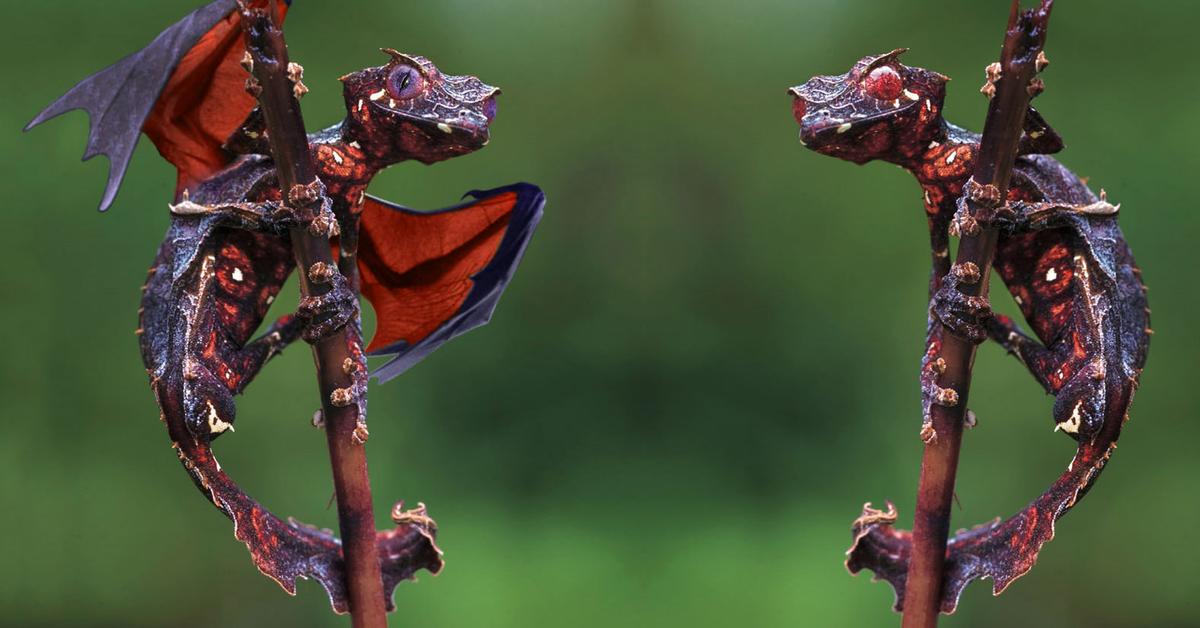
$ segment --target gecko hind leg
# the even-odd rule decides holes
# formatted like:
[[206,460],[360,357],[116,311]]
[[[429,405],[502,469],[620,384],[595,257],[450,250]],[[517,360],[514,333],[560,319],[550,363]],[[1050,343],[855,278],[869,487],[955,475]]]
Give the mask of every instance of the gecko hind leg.
[[235,382],[230,382],[230,393],[241,394],[267,362],[300,337],[304,329],[306,322],[303,318],[290,313],[279,318],[259,337],[246,344],[240,352],[229,361],[240,378]]
[[1056,392],[1049,378],[1059,361],[1053,350],[1044,346],[1041,342],[1027,334],[1008,316],[997,314],[985,324],[989,337],[1022,362],[1033,376],[1049,395]]

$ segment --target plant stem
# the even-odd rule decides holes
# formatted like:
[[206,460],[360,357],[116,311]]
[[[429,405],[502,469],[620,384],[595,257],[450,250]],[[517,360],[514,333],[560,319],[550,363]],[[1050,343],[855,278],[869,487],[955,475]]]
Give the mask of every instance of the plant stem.
[[[345,327],[312,346],[322,403],[338,509],[339,523],[346,569],[346,581],[352,625],[356,628],[377,628],[387,626],[385,602],[376,542],[373,507],[364,445],[353,436],[358,423],[359,404],[333,405],[331,396],[335,390],[354,390],[354,382],[343,366],[352,357]],[[283,202],[291,204],[289,190],[314,183],[316,176],[304,123],[288,72],[289,62],[283,33],[272,21],[270,12],[253,9],[241,3],[242,26],[253,63],[253,75],[261,87],[258,100],[265,119]],[[307,271],[315,263],[334,264],[328,237],[311,234],[305,225],[291,230],[290,235],[303,296],[319,296],[329,291],[329,284],[312,282]],[[356,393],[365,396],[365,389]]]
[[[948,332],[943,340],[941,357],[947,366],[937,381],[939,387],[957,391],[957,403],[951,406],[932,405],[932,423],[938,437],[924,449],[913,530],[912,554],[907,576],[902,628],[931,628],[936,626],[940,609],[946,550],[955,480],[973,366],[977,344]],[[1020,13],[1018,0],[1013,1],[1000,61],[1001,74],[989,107],[973,179],[976,186],[989,193],[976,197],[968,193],[963,196],[972,216],[981,216],[994,209],[985,198],[1005,200],[1029,101],[1036,92],[1030,86],[1039,69],[1037,59],[1043,48],[1052,0],[1042,0],[1040,8]],[[998,233],[984,222],[985,228],[962,232],[955,265],[961,269],[972,263],[978,270],[978,280],[974,284],[960,283],[959,288],[964,295],[986,297]]]

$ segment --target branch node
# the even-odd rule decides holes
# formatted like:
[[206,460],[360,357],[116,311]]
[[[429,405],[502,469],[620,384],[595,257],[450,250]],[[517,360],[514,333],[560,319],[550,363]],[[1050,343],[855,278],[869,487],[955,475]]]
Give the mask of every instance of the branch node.
[[951,388],[939,388],[934,396],[934,401],[937,405],[945,407],[954,407],[958,405],[959,397],[958,392]]
[[254,77],[252,76],[247,78],[244,84],[244,89],[248,94],[257,99],[262,92],[262,84]]
[[319,284],[325,284],[330,282],[337,271],[336,266],[319,261],[312,264],[308,270],[308,277],[311,282]]
[[970,200],[985,207],[992,208],[999,206],[1001,198],[1000,190],[994,185],[990,183],[979,184],[972,175],[964,186],[964,191]]
[[337,388],[330,393],[330,401],[333,406],[340,407],[350,406],[354,401],[355,397],[355,393],[352,387],[348,387],[344,388]]
[[1050,62],[1048,58],[1044,51],[1039,51],[1035,61],[1035,68],[1038,73],[1042,72],[1049,64]]
[[340,228],[337,221],[331,212],[323,212],[311,221],[308,228],[308,233],[315,237],[322,237],[328,239],[340,234]]
[[981,272],[978,266],[974,262],[969,261],[961,263],[957,263],[952,267],[952,271],[961,282],[968,285],[973,285],[979,282],[981,278]]
[[369,432],[365,423],[359,422],[356,426],[351,437],[353,443],[360,446],[366,443],[369,438]]

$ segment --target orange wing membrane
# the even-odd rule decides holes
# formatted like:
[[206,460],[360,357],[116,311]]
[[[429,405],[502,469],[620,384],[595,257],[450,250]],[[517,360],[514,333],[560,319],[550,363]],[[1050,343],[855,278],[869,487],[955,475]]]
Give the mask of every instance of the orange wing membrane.
[[[86,78],[44,109],[25,127],[26,131],[69,110],[82,109],[90,115],[90,130],[84,161],[102,153],[110,159],[109,176],[99,210],[106,211],[116,196],[142,131],[153,140],[160,153],[178,169],[177,192],[223,168],[231,159],[221,146],[254,109],[254,99],[244,92],[245,72],[239,67],[242,54],[239,14],[234,0],[213,0],[164,30],[145,48]],[[269,0],[251,0],[253,6],[266,7]],[[287,4],[278,4],[281,23]]]
[[372,374],[383,382],[404,372],[451,338],[488,322],[500,297],[517,266],[542,213],[545,197],[537,186],[521,183],[497,189],[469,194],[474,200],[441,211],[422,213],[368,196],[363,213],[358,254],[362,293],[371,303],[377,314],[377,330],[367,350],[372,354],[397,356]]
[[[247,73],[240,64],[244,51],[239,11],[230,11],[202,36],[180,60],[144,124],[142,129],[154,143],[160,154],[178,169],[176,194],[225,167],[230,161],[229,154],[221,146],[247,118],[256,105],[255,99],[245,91]],[[288,5],[280,3],[277,23],[282,24]],[[252,5],[262,7],[268,6],[267,0],[255,0]]]

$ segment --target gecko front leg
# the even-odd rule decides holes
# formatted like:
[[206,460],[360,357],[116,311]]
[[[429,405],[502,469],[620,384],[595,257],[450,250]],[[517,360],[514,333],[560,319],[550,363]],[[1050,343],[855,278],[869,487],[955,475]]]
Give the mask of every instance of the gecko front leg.
[[986,297],[965,294],[959,286],[977,284],[980,279],[980,270],[974,263],[954,264],[934,296],[931,306],[931,314],[952,333],[976,344],[982,343],[988,336],[986,323],[993,316],[990,304]]
[[314,344],[332,335],[338,330],[344,327],[358,315],[358,297],[351,289],[347,280],[335,266],[318,262],[308,269],[309,280],[315,284],[330,284],[330,289],[322,295],[302,296],[296,314],[306,320],[307,324],[302,334],[305,341]]

